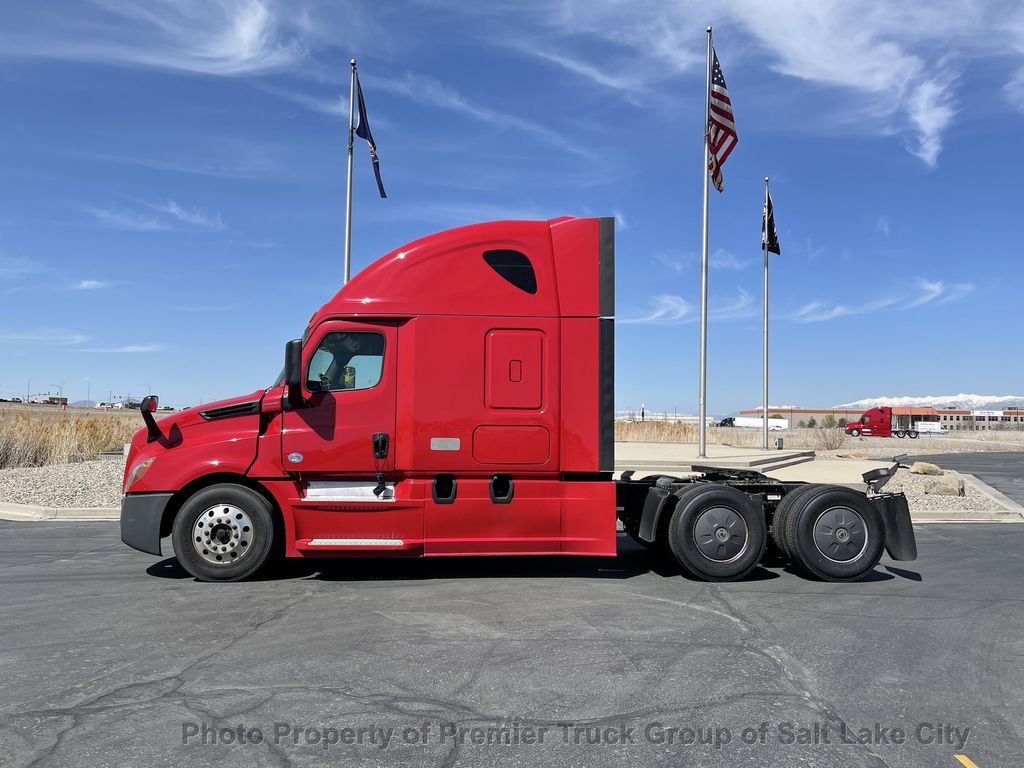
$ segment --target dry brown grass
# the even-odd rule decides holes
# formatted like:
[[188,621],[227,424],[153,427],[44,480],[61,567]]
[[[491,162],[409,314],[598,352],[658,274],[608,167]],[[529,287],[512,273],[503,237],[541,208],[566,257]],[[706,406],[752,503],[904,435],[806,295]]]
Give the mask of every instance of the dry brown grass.
[[8,408],[0,409],[0,468],[42,466],[51,464],[66,463],[95,459],[101,451],[119,450],[143,424],[138,411],[94,413],[73,410],[62,412],[55,408],[24,407],[24,409]]
[[[615,441],[621,441],[698,443],[698,423],[676,423],[668,421],[649,420],[631,422],[619,421],[615,422]],[[717,444],[754,447],[761,445],[761,431],[709,426],[706,432],[708,442]]]

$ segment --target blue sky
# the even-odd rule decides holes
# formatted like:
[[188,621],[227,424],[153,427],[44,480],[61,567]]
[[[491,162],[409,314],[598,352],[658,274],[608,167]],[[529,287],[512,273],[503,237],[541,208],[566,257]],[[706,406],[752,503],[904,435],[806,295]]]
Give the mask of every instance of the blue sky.
[[772,259],[772,403],[817,406],[884,394],[1019,393],[1022,376],[1020,190],[1024,143],[1024,8],[1018,2],[819,2],[560,0],[470,3],[442,0],[407,3],[228,0],[87,1],[9,4],[0,40],[0,397],[63,389],[73,399],[154,392],[176,406],[242,393],[268,384],[279,369],[285,340],[301,335],[308,316],[340,286],[349,57],[357,57],[389,200],[378,200],[365,144],[357,144],[353,252],[355,270],[400,244],[438,229],[494,218],[548,218],[564,214],[617,216],[617,406],[696,412],[704,27],[714,23],[716,46],[733,97],[740,141],[724,168],[725,193],[712,192],[708,412],[724,414],[760,403],[760,221],[764,175],[770,175],[783,254]]

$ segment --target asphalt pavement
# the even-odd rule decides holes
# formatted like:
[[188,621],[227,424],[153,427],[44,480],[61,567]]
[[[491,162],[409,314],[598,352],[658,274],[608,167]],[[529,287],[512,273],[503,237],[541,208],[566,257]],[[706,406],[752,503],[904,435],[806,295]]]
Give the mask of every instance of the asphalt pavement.
[[814,583],[778,567],[759,568],[744,582],[714,585],[681,577],[624,537],[618,559],[487,559],[323,561],[290,565],[266,580],[237,584],[202,584],[188,577],[173,560],[150,557],[121,545],[114,522],[0,522],[0,766],[166,765],[269,766],[691,766],[960,768],[959,753],[981,768],[1016,765],[1024,751],[1024,621],[1020,578],[1024,570],[1024,525],[974,524],[918,526],[920,560],[896,565],[886,559],[866,581],[850,584]]
[[908,461],[924,461],[936,464],[942,468],[974,475],[987,484],[995,488],[1018,503],[1024,506],[1024,452],[994,452],[959,453],[917,456]]

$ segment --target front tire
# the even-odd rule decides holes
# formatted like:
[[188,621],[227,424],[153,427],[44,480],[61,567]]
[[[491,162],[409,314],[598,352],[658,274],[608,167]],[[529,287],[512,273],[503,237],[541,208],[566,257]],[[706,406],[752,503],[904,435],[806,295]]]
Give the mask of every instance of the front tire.
[[785,517],[783,535],[793,563],[808,575],[827,581],[853,581],[861,579],[877,565],[884,547],[884,528],[882,518],[876,507],[864,495],[840,486],[822,485],[804,493],[796,500],[796,507]]
[[850,430],[849,434],[854,437],[858,437],[861,435],[861,431],[855,428]]
[[172,540],[176,557],[184,569],[199,580],[212,582],[238,581],[253,575],[265,564],[273,549],[275,529],[271,505],[263,496],[248,487],[235,484],[218,484],[200,490],[186,500],[174,518]]
[[699,485],[685,491],[679,498],[668,527],[668,544],[671,552],[679,564],[693,576],[710,581],[729,581],[742,578],[758,564],[766,548],[767,534],[764,516],[747,495],[731,487],[716,485]]

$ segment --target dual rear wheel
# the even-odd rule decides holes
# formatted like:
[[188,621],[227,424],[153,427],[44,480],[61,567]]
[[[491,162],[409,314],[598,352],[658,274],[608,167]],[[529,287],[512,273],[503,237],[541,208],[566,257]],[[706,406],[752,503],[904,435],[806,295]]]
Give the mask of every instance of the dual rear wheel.
[[[854,581],[862,578],[877,565],[884,547],[884,525],[879,511],[864,495],[842,486],[826,485],[806,485],[793,490],[782,499],[775,513],[772,529],[772,540],[785,558],[806,575],[828,581]],[[743,578],[761,561],[768,538],[764,513],[748,495],[732,487],[701,483],[681,492],[665,531],[665,543],[676,561],[693,576],[710,581],[729,581]]]
[[876,566],[884,550],[884,523],[876,507],[862,494],[841,486],[812,484],[795,489],[784,497],[775,512],[771,535],[777,548],[800,570],[813,577],[829,581],[854,581],[862,578]]

